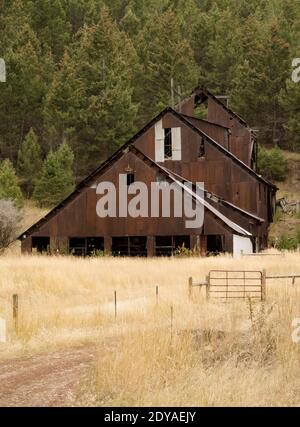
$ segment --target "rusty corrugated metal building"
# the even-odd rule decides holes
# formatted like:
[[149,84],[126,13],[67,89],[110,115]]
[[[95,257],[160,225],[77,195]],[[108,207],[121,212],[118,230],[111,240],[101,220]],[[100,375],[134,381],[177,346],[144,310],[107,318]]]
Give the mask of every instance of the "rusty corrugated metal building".
[[[51,252],[72,253],[80,255],[88,255],[98,250],[120,255],[141,256],[169,255],[183,245],[204,255],[210,252],[258,251],[267,247],[268,228],[273,216],[275,205],[276,187],[256,172],[257,145],[254,133],[242,119],[206,89],[198,88],[173,109],[169,107],[163,111],[77,186],[74,192],[44,217],[20,236],[23,252],[44,251],[50,248]],[[119,174],[126,174],[128,188],[135,182],[144,182],[149,190],[152,183],[169,182],[183,188],[187,180],[194,185],[191,195],[194,204],[199,203],[204,206],[204,224],[198,228],[187,228],[185,216],[165,218],[161,215],[154,217],[114,217],[98,218],[96,207],[99,196],[96,190],[100,182],[113,182],[118,190]],[[203,200],[196,200],[195,187],[196,182],[203,182],[205,190]],[[205,112],[206,118],[200,118]]]

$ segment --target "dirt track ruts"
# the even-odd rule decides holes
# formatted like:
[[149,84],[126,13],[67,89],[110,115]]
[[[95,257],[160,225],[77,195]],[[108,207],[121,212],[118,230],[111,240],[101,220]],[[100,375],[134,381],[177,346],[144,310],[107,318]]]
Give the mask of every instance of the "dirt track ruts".
[[70,404],[70,397],[75,391],[83,377],[93,365],[96,357],[96,350],[95,346],[87,346],[57,351],[53,353],[44,353],[30,357],[0,361],[0,406],[5,407],[12,406],[16,407],[23,406],[27,407],[54,406],[66,406]]

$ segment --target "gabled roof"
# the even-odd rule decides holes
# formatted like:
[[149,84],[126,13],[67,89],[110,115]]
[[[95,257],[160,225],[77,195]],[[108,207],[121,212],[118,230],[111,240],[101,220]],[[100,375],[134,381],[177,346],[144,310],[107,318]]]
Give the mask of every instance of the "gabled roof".
[[171,110],[180,120],[213,145],[221,151],[228,157],[229,157],[237,164],[257,179],[276,190],[279,189],[275,185],[258,174],[241,160],[228,150],[220,144],[197,127],[185,116],[172,109]]
[[203,87],[202,87],[195,89],[195,91],[196,94],[202,93],[211,98],[217,103],[232,116],[234,117],[242,124],[246,127],[250,129],[250,128],[245,120],[243,119],[236,113],[228,107],[218,98],[214,95],[207,89]]
[[236,118],[240,123],[251,130],[250,128],[244,119],[243,119],[236,113],[228,107],[218,98],[210,92],[207,88],[199,86],[200,87],[197,87],[192,91],[190,95],[185,98],[179,103],[177,104],[175,108],[179,108],[179,106],[183,104],[193,97],[202,94],[212,99],[225,110],[232,116]]
[[69,203],[76,198],[79,193],[91,183],[94,179],[105,171],[111,164],[122,156],[126,150],[130,148],[138,138],[146,132],[167,113],[171,113],[183,123],[204,138],[230,158],[241,167],[243,168],[263,183],[276,189],[277,187],[263,178],[239,159],[193,124],[187,118],[170,107],[167,107],[131,138],[111,156],[98,167],[89,175],[78,184],[73,192],[36,223],[34,224],[19,236],[18,239],[22,240],[25,236],[34,232],[55,215]]

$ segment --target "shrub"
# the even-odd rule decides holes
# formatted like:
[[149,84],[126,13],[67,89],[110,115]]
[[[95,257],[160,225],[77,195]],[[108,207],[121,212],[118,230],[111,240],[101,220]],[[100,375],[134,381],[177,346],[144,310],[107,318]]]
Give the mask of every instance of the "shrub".
[[263,147],[259,147],[258,156],[258,172],[264,176],[267,180],[283,181],[285,180],[288,172],[288,162],[284,157],[280,149],[276,147],[270,150],[267,150]]
[[0,253],[4,251],[15,239],[19,226],[19,224],[22,218],[21,212],[14,202],[11,200],[5,200],[1,199],[0,202]]
[[298,229],[294,237],[289,237],[285,234],[282,234],[276,244],[276,247],[281,250],[296,250],[300,244],[300,229]]

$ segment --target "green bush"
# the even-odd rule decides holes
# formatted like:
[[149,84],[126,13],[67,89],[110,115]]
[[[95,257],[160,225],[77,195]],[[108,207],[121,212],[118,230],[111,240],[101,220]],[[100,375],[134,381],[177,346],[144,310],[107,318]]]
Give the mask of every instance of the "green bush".
[[276,147],[270,150],[266,150],[265,148],[260,146],[258,153],[258,172],[267,179],[273,181],[283,181],[286,179],[288,171],[288,162],[284,157],[280,149]]
[[276,247],[280,250],[296,250],[300,244],[300,230],[299,228],[296,232],[295,237],[289,237],[285,234],[281,235],[276,245]]

